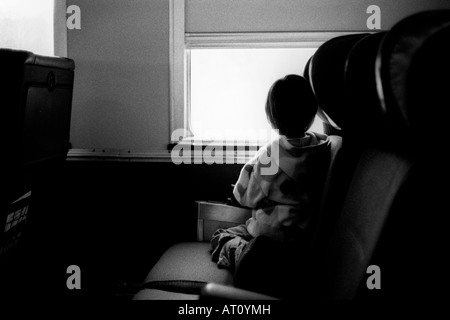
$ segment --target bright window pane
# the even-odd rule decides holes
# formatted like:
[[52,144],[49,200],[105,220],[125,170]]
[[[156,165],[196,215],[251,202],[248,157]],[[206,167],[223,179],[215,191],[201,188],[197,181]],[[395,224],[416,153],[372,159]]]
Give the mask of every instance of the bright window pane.
[[4,48],[19,49],[31,51],[37,54],[48,55],[54,55],[54,39],[53,24],[54,18],[53,14],[54,0],[0,0],[0,47]]
[[[273,83],[278,79],[290,74],[302,74],[307,61],[315,52],[317,48],[253,49],[191,49],[190,93],[191,101],[191,128],[195,136],[208,140],[248,139],[252,140],[267,136],[271,130],[264,111],[268,91]],[[322,131],[321,123],[317,122],[312,131]]]

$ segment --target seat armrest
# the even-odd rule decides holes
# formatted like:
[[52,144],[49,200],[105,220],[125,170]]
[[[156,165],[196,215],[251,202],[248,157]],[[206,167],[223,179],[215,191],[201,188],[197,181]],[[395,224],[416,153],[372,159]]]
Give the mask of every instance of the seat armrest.
[[198,215],[197,232],[197,241],[210,241],[212,234],[219,228],[226,228],[245,223],[247,219],[251,218],[252,210],[245,208],[232,206],[224,204],[200,201],[196,201]]
[[228,300],[277,300],[279,299],[270,296],[254,292],[233,287],[214,283],[209,283],[202,288],[201,292],[200,299]]

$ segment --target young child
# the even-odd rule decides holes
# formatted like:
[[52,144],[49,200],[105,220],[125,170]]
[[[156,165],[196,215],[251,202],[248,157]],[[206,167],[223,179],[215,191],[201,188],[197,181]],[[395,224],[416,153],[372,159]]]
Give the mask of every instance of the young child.
[[[233,192],[235,198],[241,205],[252,209],[252,217],[243,225],[227,229],[218,229],[212,237],[212,259],[221,267],[228,268],[233,272],[248,242],[253,238],[263,235],[277,241],[287,241],[294,240],[305,229],[318,206],[328,165],[330,142],[326,135],[307,131],[313,123],[317,110],[317,103],[313,92],[308,81],[299,75],[289,75],[274,82],[269,91],[265,109],[268,120],[274,129],[278,130],[279,138],[259,150],[256,156],[243,166]],[[268,171],[268,166],[276,168]]]

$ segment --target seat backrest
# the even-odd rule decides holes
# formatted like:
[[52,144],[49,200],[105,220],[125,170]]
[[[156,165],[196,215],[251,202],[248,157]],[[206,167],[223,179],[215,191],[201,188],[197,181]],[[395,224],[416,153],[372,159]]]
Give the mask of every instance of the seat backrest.
[[381,44],[377,60],[377,86],[383,107],[397,124],[396,141],[401,142],[402,149],[411,155],[413,163],[406,185],[398,196],[377,244],[371,263],[380,266],[383,277],[381,290],[368,290],[361,285],[357,297],[366,297],[438,299],[442,298],[442,288],[446,286],[442,266],[447,265],[445,252],[449,252],[448,225],[445,221],[450,171],[447,161],[446,143],[441,139],[447,135],[450,100],[448,93],[450,66],[450,49],[448,45],[450,38],[450,10],[439,10],[420,13],[407,18],[393,28],[386,36]]
[[[418,214],[411,204],[411,195],[424,188],[417,176],[422,172],[414,146],[418,136],[421,120],[415,115],[424,111],[425,105],[417,105],[416,101],[422,99],[424,92],[412,91],[414,81],[409,78],[411,65],[414,60],[418,69],[423,66],[424,60],[417,62],[418,48],[427,45],[427,40],[435,31],[426,32],[426,30],[443,29],[443,21],[449,18],[447,14],[437,14],[423,13],[401,22],[385,35],[374,35],[361,40],[352,50],[347,59],[346,74],[346,92],[351,99],[344,117],[349,135],[344,137],[344,147],[347,141],[353,146],[359,145],[360,152],[345,200],[342,211],[332,232],[323,257],[319,261],[320,266],[315,278],[321,282],[317,292],[319,296],[334,299],[351,299],[367,296],[369,291],[365,276],[370,265],[378,266],[392,278],[405,276],[400,273],[393,276],[392,272],[395,268],[385,269],[394,254],[392,250],[381,251],[381,244],[386,249],[391,240],[398,236],[400,222]],[[396,271],[400,271],[399,265],[408,266],[408,260],[400,260],[395,263]],[[379,101],[369,100],[373,96],[373,90],[378,90]],[[409,95],[421,96],[407,103]],[[389,290],[384,290],[385,296],[389,296]],[[444,46],[445,42],[441,41],[439,46]],[[367,83],[367,87],[360,86]]]
[[366,38],[368,34],[355,34],[333,38],[320,46],[307,65],[304,73],[310,81],[319,103],[319,109],[318,114],[325,123],[343,137],[329,136],[335,140],[335,150],[332,149],[332,157],[324,188],[319,214],[314,225],[312,241],[314,246],[313,253],[318,253],[325,244],[342,206],[351,175],[354,169],[355,159],[357,153],[352,149],[352,145],[347,143],[348,137],[345,118],[343,111],[347,109],[348,99],[345,89],[345,68],[348,54],[353,46],[362,39]]
[[346,192],[340,214],[336,216],[329,213],[318,228],[318,237],[313,249],[322,267],[316,277],[324,282],[319,286],[318,296],[335,299],[350,299],[354,297],[371,258],[379,235],[392,206],[396,193],[405,181],[410,169],[410,161],[400,156],[396,151],[386,147],[389,141],[383,133],[389,131],[382,116],[381,107],[376,92],[374,67],[378,48],[382,35],[375,34],[359,40],[348,52],[345,64],[345,87],[343,88],[347,103],[341,105],[341,121],[344,127],[344,145],[347,149],[346,160],[352,162],[353,168],[346,167],[350,177],[349,186]]

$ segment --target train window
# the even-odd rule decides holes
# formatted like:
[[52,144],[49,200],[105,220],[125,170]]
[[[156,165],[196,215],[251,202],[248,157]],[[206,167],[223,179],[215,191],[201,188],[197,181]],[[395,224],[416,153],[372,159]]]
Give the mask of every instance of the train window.
[[42,0],[38,1],[32,0],[2,0],[0,3],[0,29],[2,33],[0,40],[0,47],[6,48],[26,50],[39,54],[46,55],[54,55],[54,0]]
[[[243,141],[254,141],[259,144],[265,142],[271,138],[271,128],[267,121],[264,109],[268,91],[273,82],[289,74],[301,74],[308,60],[314,53],[317,48],[211,48],[190,49],[187,61],[189,72],[187,76],[187,101],[190,112],[190,130],[194,136],[203,140],[221,141],[226,140]],[[314,125],[313,131],[322,131],[321,121],[317,120]]]
[[[228,32],[218,33],[186,32],[185,10],[184,1],[170,0],[170,58],[170,117],[171,146],[179,142],[202,143],[212,141],[216,144],[241,144],[260,145],[264,140],[273,138],[264,110],[265,102],[269,88],[274,81],[288,74],[302,74],[305,64],[319,46],[327,40],[348,33],[344,32],[275,32]],[[320,132],[323,130],[321,121],[317,118],[311,130]],[[252,143],[256,139],[257,144]]]

